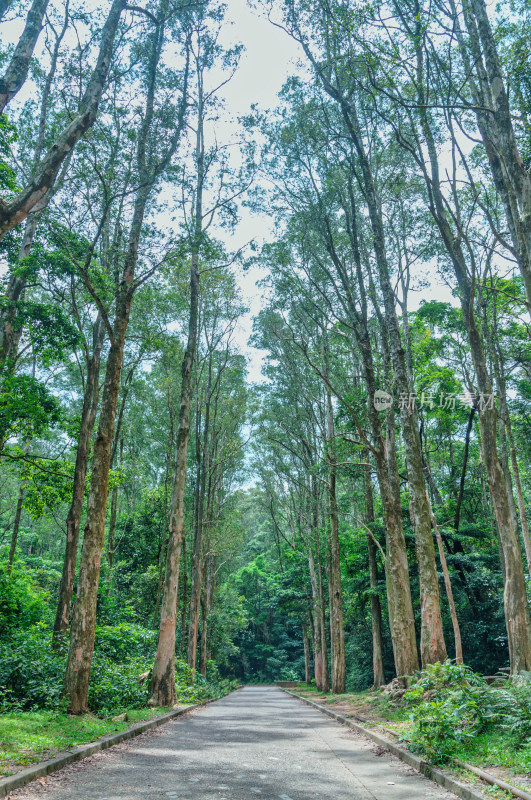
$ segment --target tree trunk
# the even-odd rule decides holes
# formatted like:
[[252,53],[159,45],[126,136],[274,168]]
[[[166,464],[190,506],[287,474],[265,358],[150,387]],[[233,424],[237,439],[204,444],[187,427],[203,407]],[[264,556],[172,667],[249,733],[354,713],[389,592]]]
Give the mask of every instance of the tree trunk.
[[395,382],[400,399],[400,420],[404,445],[409,489],[412,502],[412,514],[419,572],[421,623],[421,656],[423,666],[447,659],[442,623],[438,581],[428,501],[425,482],[417,416],[414,405],[408,402],[412,390],[408,380],[404,349],[400,333],[393,286],[391,282],[387,258],[384,228],[379,199],[369,161],[362,141],[355,107],[330,86],[324,86],[340,104],[359,159],[372,234],[374,252],[384,304],[386,325]]
[[[141,180],[136,192],[123,267],[116,285],[114,321],[110,335],[110,348],[107,361],[103,398],[93,456],[91,482],[87,505],[87,514],[81,558],[77,597],[72,621],[69,652],[65,677],[65,693],[69,699],[69,709],[74,713],[82,713],[87,709],[90,672],[94,645],[97,601],[102,554],[104,542],[109,474],[111,462],[124,347],[133,297],[136,289],[135,278],[139,247],[147,202],[159,173],[152,170],[147,150],[154,120],[154,104],[157,85],[158,68],[164,43],[164,24],[160,21],[153,34],[146,77],[147,81],[144,112],[137,135],[136,154],[137,167]],[[114,37],[120,14],[125,4],[124,0],[115,0],[101,38],[110,40],[109,53],[101,53],[95,73],[106,74],[109,66],[102,66],[100,62],[110,59]],[[169,160],[176,149],[181,129],[180,124],[166,151],[165,158]],[[95,86],[96,108],[102,90]],[[166,4],[163,0],[160,10],[162,20]]]
[[182,559],[184,566],[184,571],[181,590],[181,612],[180,627],[181,631],[180,656],[184,657],[186,645],[187,645],[187,620],[189,608],[188,591],[188,576],[186,550],[186,538],[183,534],[182,543]]
[[[347,300],[352,326],[358,343],[362,369],[368,400],[368,417],[386,532],[386,548],[385,569],[389,618],[396,673],[399,678],[415,673],[419,665],[405,540],[403,530],[399,479],[394,438],[394,413],[391,406],[387,411],[387,443],[384,438],[380,415],[373,402],[377,388],[374,362],[368,324],[368,305],[366,283],[362,270],[357,221],[357,212],[354,194],[349,191],[350,212],[347,216],[350,237],[355,266],[360,307],[359,313],[351,289],[351,280],[338,259],[334,259]],[[378,313],[378,303],[373,299],[382,331],[382,342],[386,342],[385,322]],[[391,371],[387,347],[383,346],[387,372]]]
[[513,508],[515,529],[518,530],[518,519],[514,502],[509,461],[509,457],[512,466],[513,478],[516,490],[519,514],[526,557],[528,572],[531,576],[531,541],[527,516],[523,495],[518,462],[514,445],[510,412],[507,400],[506,377],[502,355],[500,351],[497,328],[497,315],[494,297],[493,331],[489,330],[485,312],[484,316],[484,325],[490,346],[498,393],[499,411],[499,423],[502,427],[501,446],[502,464],[506,478],[508,496]]
[[368,397],[368,415],[372,433],[373,451],[382,504],[383,519],[385,524],[386,540],[385,572],[389,620],[396,674],[399,679],[412,674],[419,669],[419,664],[405,539],[403,529],[400,490],[395,442],[395,420],[392,406],[387,410],[386,419],[387,437],[384,441],[381,419],[372,401],[375,395],[376,385],[372,351],[367,327],[365,323],[359,341],[363,368]]
[[[378,591],[378,571],[376,545],[370,534],[367,541],[370,585],[371,593],[371,621],[373,648],[373,686],[377,688],[385,684],[385,674],[383,662],[382,617],[381,606]],[[373,496],[370,472],[370,468],[367,463],[364,468],[364,481],[367,524],[369,528],[375,521]],[[365,458],[369,457],[366,452]]]
[[18,497],[14,522],[12,532],[7,564],[7,574],[11,573],[16,551],[21,518],[25,491],[25,483],[23,482],[20,487]]
[[490,25],[485,0],[467,0],[463,5],[463,14],[468,34],[468,40],[466,44],[459,26],[460,15],[451,2],[455,27],[467,78],[472,94],[478,126],[489,162],[494,182],[504,206],[507,223],[526,292],[528,307],[531,308],[531,176],[519,151],[504,73],[498,53],[495,36]]
[[464,664],[463,657],[461,634],[453,594],[451,581],[449,573],[442,539],[438,524],[432,511],[432,524],[435,532],[439,555],[443,572],[453,629],[455,646],[455,659],[457,664]]
[[[189,623],[187,657],[188,663],[192,670],[196,669],[197,643],[204,567],[203,560],[203,523],[206,488],[206,471],[210,416],[210,405],[207,393],[207,398],[203,436],[203,441],[201,441],[200,430],[200,405],[198,399],[196,424],[197,430],[196,443],[197,477],[195,503],[194,538],[193,542]],[[210,381],[206,393],[210,392]]]
[[201,656],[200,663],[200,673],[206,678],[207,669],[208,653],[209,649],[208,644],[209,643],[208,616],[212,607],[215,576],[215,565],[213,556],[209,555],[204,566],[205,580],[206,581],[203,592],[201,604],[202,612]]
[[99,402],[99,380],[101,351],[103,346],[105,329],[102,320],[99,315],[93,327],[93,339],[92,356],[87,359],[87,374],[75,464],[72,499],[66,521],[66,543],[56,614],[53,631],[53,642],[57,643],[64,637],[69,625],[78,550],[80,524],[84,497],[89,454],[92,435]]
[[[334,438],[335,434],[332,403],[330,392],[327,388],[327,425],[329,469],[328,489],[330,525],[330,560],[329,583],[331,660],[331,676],[332,692],[341,693],[345,691],[345,650],[341,577],[341,563],[339,537],[339,527],[336,488],[336,463]],[[326,372],[328,377],[328,358],[327,345],[325,345],[325,354]]]
[[200,672],[203,677],[206,677],[207,661],[207,648],[208,626],[208,613],[206,596],[206,591],[203,591],[201,602],[202,628],[201,631],[201,643],[200,666]]
[[[521,552],[517,532],[513,522],[505,475],[498,454],[498,431],[497,416],[491,380],[488,372],[484,345],[476,321],[474,302],[474,286],[468,273],[467,264],[462,247],[464,231],[460,230],[455,237],[447,217],[444,197],[440,184],[438,156],[430,119],[426,107],[421,104],[422,126],[428,152],[431,174],[429,178],[430,194],[430,211],[439,229],[442,239],[452,263],[459,287],[462,310],[480,395],[479,415],[483,456],[491,499],[495,514],[502,566],[504,573],[504,607],[512,674],[531,670],[531,626]],[[419,87],[424,85],[422,54],[420,41],[417,50],[417,78]],[[423,101],[425,95],[419,94],[419,100]]]
[[310,644],[309,640],[307,623],[304,619],[301,624],[302,624],[303,643],[304,649],[305,673],[305,683],[310,685],[311,681],[311,669],[310,648]]
[[191,291],[188,339],[182,366],[181,397],[177,435],[177,455],[169,523],[167,557],[159,629],[158,643],[152,675],[150,704],[156,706],[167,706],[176,704],[175,675],[175,637],[177,617],[177,604],[180,561],[184,522],[184,498],[186,478],[186,464],[189,438],[192,377],[192,370],[196,352],[199,284],[198,255],[197,251],[192,254],[191,264],[190,285]]
[[70,645],[65,677],[65,692],[69,701],[69,712],[78,714],[88,711],[88,692],[95,634],[97,598],[104,540],[110,463],[124,346],[133,293],[124,289],[117,305],[113,329],[113,336],[107,361],[102,405],[93,456],[91,481],[87,505],[87,517],[84,534],[77,594],[71,628]]
[[[0,368],[2,376],[14,371],[19,341],[23,330],[15,324],[17,313],[17,304],[23,299],[27,280],[16,272],[10,276],[7,288],[7,297],[8,305],[6,310],[2,312],[0,319]],[[37,227],[38,213],[28,219],[25,226],[18,257],[19,264],[29,255]]]
[[518,505],[526,556],[528,573],[531,577],[531,540],[526,510],[524,500],[518,462],[516,454],[516,450],[512,441],[512,432],[509,420],[508,427],[508,436],[510,443],[510,454],[513,471],[513,475],[517,494]]
[[4,112],[5,108],[10,101],[18,92],[27,78],[30,63],[37,40],[42,29],[43,20],[49,0],[34,0],[28,12],[24,29],[14,51],[8,66],[0,81],[0,115]]
[[322,691],[329,692],[329,687],[326,636],[324,618],[324,607],[322,595],[320,591],[319,582],[314,557],[311,546],[310,547],[308,553],[310,577],[312,591],[314,614],[313,612],[314,668],[316,687]]

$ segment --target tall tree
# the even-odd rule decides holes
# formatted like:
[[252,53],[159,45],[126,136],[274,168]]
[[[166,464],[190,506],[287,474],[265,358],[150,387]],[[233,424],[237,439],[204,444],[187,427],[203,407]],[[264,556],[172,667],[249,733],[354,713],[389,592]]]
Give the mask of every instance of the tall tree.
[[87,518],[85,526],[77,593],[71,627],[69,652],[65,677],[65,691],[71,712],[80,713],[87,709],[89,680],[94,644],[97,597],[104,539],[110,462],[124,348],[134,293],[156,268],[157,263],[135,278],[144,221],[152,193],[171,163],[181,137],[187,100],[188,54],[180,103],[174,106],[168,120],[165,97],[161,96],[165,81],[162,71],[162,56],[173,17],[166,0],[161,0],[157,10],[159,22],[150,26],[145,57],[144,90],[144,106],[137,138],[134,169],[136,186],[127,242],[122,262],[117,251],[113,267],[116,276],[114,321],[105,320],[110,346],[107,359],[101,409],[93,455],[91,481],[87,503]]

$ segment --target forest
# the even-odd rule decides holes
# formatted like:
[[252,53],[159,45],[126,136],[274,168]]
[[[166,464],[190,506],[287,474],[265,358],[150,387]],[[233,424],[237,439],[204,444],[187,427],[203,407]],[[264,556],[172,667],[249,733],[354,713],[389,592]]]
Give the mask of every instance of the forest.
[[[8,727],[15,721],[87,720],[92,736],[123,711],[132,719],[183,703],[221,696],[240,684],[297,681],[324,695],[387,697],[399,717],[409,703],[414,719],[411,746],[436,761],[494,726],[531,769],[531,327],[531,3],[523,0],[251,0],[249,9],[297,53],[273,107],[264,107],[256,75],[256,100],[243,116],[232,113],[226,89],[245,66],[246,38],[237,28],[228,36],[230,7],[219,0],[105,0],[0,0],[0,771],[14,768]],[[254,236],[255,220],[267,220],[269,234]],[[262,376],[252,379],[248,364],[259,357]],[[260,308],[248,293],[256,282]]]

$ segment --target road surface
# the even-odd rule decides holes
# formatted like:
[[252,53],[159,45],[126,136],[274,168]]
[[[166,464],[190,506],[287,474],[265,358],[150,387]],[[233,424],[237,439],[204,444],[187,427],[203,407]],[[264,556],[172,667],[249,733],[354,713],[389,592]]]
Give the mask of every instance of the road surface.
[[455,796],[445,791],[363,737],[273,687],[246,687],[218,701],[141,736],[64,769],[40,783],[34,783],[10,795],[17,800],[191,800],[452,800]]

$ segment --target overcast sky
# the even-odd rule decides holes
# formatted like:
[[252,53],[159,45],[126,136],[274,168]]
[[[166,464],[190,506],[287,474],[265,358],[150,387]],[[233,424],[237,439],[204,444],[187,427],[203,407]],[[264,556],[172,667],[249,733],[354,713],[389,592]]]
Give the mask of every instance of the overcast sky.
[[[284,32],[270,23],[264,15],[248,6],[247,0],[228,0],[227,23],[223,29],[222,42],[226,47],[241,41],[245,48],[238,70],[231,81],[223,90],[229,120],[219,132],[220,140],[228,141],[235,135],[230,121],[249,113],[252,104],[257,104],[262,110],[273,109],[278,103],[277,96],[288,76],[301,71],[300,61],[302,54],[295,42]],[[251,268],[247,273],[239,272],[238,281],[250,312],[241,322],[238,334],[238,344],[247,357],[250,381],[255,382],[262,380],[260,372],[263,354],[248,345],[248,339],[252,331],[252,317],[258,313],[263,303],[263,291],[255,284],[266,273],[258,268]],[[259,244],[274,238],[275,232],[268,215],[251,215],[246,209],[242,209],[240,222],[234,234],[228,237],[221,231],[216,232],[226,243],[229,250],[235,250],[253,239]],[[431,285],[411,294],[409,301],[410,310],[415,310],[423,299],[451,300],[451,292],[433,272]]]
[[[284,32],[274,26],[258,12],[250,8],[246,0],[228,0],[226,24],[223,30],[222,42],[226,47],[241,42],[245,48],[238,70],[230,82],[223,90],[229,120],[249,114],[252,104],[257,104],[262,110],[273,109],[278,103],[277,96],[287,77],[297,71],[297,62],[300,56],[298,47]],[[253,382],[261,380],[261,353],[246,344],[252,330],[252,317],[256,315],[261,307],[263,292],[255,283],[264,275],[264,271],[257,268],[251,268],[247,273],[238,272],[239,283],[246,302],[252,311],[241,321],[237,342],[248,358],[249,380]],[[233,236],[228,238],[218,231],[219,236],[225,240],[229,249],[234,250],[254,239],[258,244],[273,239],[275,233],[268,215],[250,214],[246,209],[242,209],[240,222]],[[220,139],[231,139],[231,130],[220,131]]]

